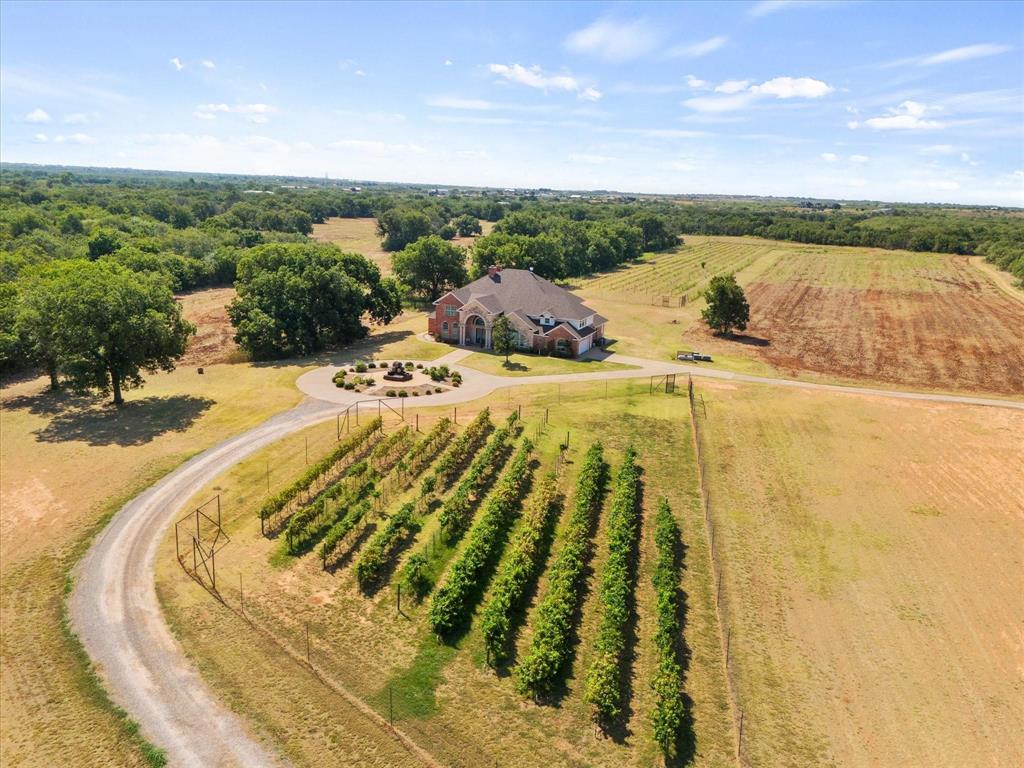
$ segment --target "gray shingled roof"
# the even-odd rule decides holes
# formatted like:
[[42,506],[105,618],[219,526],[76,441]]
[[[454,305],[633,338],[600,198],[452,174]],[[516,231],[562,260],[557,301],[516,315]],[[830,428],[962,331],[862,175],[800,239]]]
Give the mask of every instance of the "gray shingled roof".
[[453,292],[463,304],[472,299],[478,300],[494,312],[500,311],[507,314],[517,311],[535,317],[547,312],[558,318],[578,320],[595,314],[579,297],[528,270],[514,269],[504,269],[492,276],[486,275]]

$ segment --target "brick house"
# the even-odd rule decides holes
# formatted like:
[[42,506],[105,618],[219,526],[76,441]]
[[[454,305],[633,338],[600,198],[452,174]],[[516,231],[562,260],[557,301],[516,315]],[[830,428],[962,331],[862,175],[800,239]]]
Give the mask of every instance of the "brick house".
[[434,302],[435,310],[428,320],[428,330],[439,341],[488,349],[492,347],[491,332],[495,319],[503,314],[507,316],[514,331],[516,344],[519,349],[574,357],[584,353],[603,339],[606,320],[584,304],[577,296],[528,270],[508,269],[491,266],[486,275],[457,290],[449,292]]

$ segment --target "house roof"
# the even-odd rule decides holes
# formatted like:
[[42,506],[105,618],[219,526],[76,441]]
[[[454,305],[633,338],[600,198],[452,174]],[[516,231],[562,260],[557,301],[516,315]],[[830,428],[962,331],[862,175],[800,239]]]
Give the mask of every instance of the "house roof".
[[492,275],[486,275],[451,293],[464,304],[471,300],[477,300],[490,311],[510,314],[517,311],[521,314],[534,317],[547,313],[558,319],[580,320],[595,314],[579,297],[528,270],[514,269],[503,269]]

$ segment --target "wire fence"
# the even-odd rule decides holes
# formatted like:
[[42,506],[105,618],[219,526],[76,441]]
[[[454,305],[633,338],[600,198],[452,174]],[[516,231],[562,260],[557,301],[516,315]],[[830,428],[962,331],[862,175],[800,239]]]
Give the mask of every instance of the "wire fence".
[[707,420],[707,408],[702,394],[695,392],[692,377],[688,379],[688,396],[697,467],[713,583],[723,662],[730,704],[733,715],[736,759],[739,766],[744,767],[748,765],[744,749],[745,713],[738,695],[738,686],[731,648],[732,625],[728,594],[724,587],[722,560],[712,508],[712,498],[707,476],[704,442],[705,424]]

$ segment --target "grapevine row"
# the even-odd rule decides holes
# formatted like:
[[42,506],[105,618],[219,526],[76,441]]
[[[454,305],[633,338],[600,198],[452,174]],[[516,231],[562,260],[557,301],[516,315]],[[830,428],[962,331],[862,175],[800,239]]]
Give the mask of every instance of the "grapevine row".
[[591,553],[590,537],[599,511],[606,474],[602,445],[598,441],[589,448],[583,462],[577,482],[574,508],[564,534],[564,541],[549,573],[549,588],[537,609],[534,635],[528,652],[516,670],[516,684],[520,692],[535,695],[548,691],[570,657],[573,618],[579,603],[583,574]]
[[593,705],[598,718],[606,722],[618,716],[621,711],[621,665],[630,610],[629,606],[634,578],[635,555],[640,527],[639,492],[639,469],[634,448],[630,447],[626,452],[623,464],[616,478],[607,534],[609,552],[600,587],[600,599],[603,610],[596,643],[597,654],[588,671],[583,700]]
[[339,462],[349,454],[369,441],[374,434],[381,428],[382,422],[380,418],[376,417],[337,445],[324,458],[312,465],[297,479],[291,484],[266,500],[260,510],[260,520],[266,520],[283,511],[292,500],[326,474]]
[[[427,435],[413,446],[401,461],[395,451],[399,446],[404,447],[408,439],[396,443],[395,450],[375,449],[379,466],[384,467],[383,463],[386,454],[389,461],[396,461],[395,473],[403,478],[403,483],[411,481],[428,466],[434,451],[447,440],[452,431],[452,422],[446,418],[439,421]],[[365,518],[370,506],[369,500],[353,506],[328,530],[321,546],[320,553],[325,569],[328,561],[348,534]],[[407,438],[409,433],[407,428],[394,434],[398,435],[404,432]],[[371,453],[371,462],[375,458]]]
[[422,494],[426,496],[435,491],[439,493],[444,491],[453,481],[470,456],[477,450],[493,427],[488,408],[484,408],[463,431],[448,447],[442,455],[432,473],[424,480]]
[[332,512],[336,515],[342,510],[347,510],[350,505],[361,498],[372,489],[377,473],[371,469],[368,461],[362,460],[348,468],[342,478],[336,483],[315,503],[308,505],[292,516],[285,530],[286,549],[292,554],[297,554],[302,544],[308,540],[317,538],[318,531]]
[[473,597],[479,593],[500,551],[509,527],[514,519],[521,499],[530,482],[532,442],[526,438],[489,498],[482,515],[471,530],[467,546],[451,567],[447,579],[434,595],[429,612],[429,620],[434,631],[440,634],[448,634],[465,622],[474,604]]
[[656,596],[656,621],[655,643],[658,659],[657,670],[651,684],[656,697],[652,720],[655,738],[666,756],[670,755],[685,717],[685,707],[682,689],[682,669],[678,654],[678,639],[681,635],[679,596],[680,563],[677,554],[680,531],[667,501],[663,498],[659,503],[655,519],[655,539],[657,554],[653,579]]
[[510,446],[518,431],[518,414],[514,410],[509,416],[503,426],[494,432],[483,451],[473,461],[454,492],[444,501],[439,518],[441,529],[448,543],[456,542],[464,532],[472,516],[473,508],[473,499],[479,495],[499,470],[502,462],[500,458]]
[[531,586],[539,576],[560,505],[556,482],[554,475],[547,475],[529,499],[521,529],[511,545],[509,554],[496,578],[492,596],[483,611],[481,625],[488,658],[496,662],[503,658],[508,644],[514,615]]
[[356,575],[360,585],[364,587],[378,582],[390,561],[390,555],[396,546],[419,530],[420,524],[412,503],[406,503],[396,512],[389,517],[383,526],[370,540],[363,552],[356,566]]

